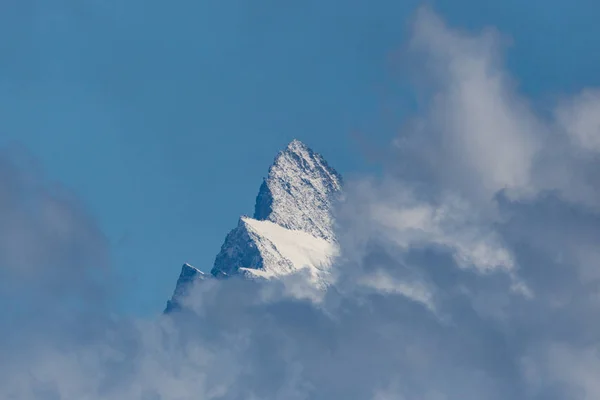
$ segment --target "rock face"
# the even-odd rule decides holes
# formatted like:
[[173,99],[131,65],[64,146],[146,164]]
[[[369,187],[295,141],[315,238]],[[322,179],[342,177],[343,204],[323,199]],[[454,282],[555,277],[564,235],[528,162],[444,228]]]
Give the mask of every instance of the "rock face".
[[341,189],[342,180],[338,173],[328,165],[323,158],[298,140],[293,140],[276,158],[269,170],[268,176],[262,184],[256,201],[254,219],[261,220],[268,220],[288,229],[304,231],[314,236],[329,240],[333,239],[331,210],[334,197]]
[[187,263],[183,264],[181,272],[177,282],[175,290],[171,300],[168,301],[166,306],[165,313],[169,313],[178,309],[181,307],[178,300],[184,297],[194,282],[198,280],[203,280],[207,278],[206,274]]
[[[212,277],[223,278],[240,274],[249,278],[274,278],[305,270],[317,287],[326,285],[326,278],[331,261],[337,255],[337,245],[334,237],[332,207],[341,191],[342,181],[340,175],[319,155],[298,140],[294,140],[277,156],[260,188],[256,201],[253,218],[242,216],[237,226],[227,235],[211,271]],[[191,284],[198,279],[206,279],[206,274],[184,263],[173,297],[167,306],[166,313],[178,307],[177,299],[184,295]]]

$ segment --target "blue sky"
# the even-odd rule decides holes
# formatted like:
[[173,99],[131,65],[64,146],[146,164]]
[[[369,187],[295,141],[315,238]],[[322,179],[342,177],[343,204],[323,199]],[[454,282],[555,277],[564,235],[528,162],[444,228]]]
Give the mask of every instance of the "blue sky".
[[[366,159],[362,146],[385,147],[415,106],[409,63],[403,52],[418,1],[307,1],[290,6],[271,0],[181,1],[169,4],[157,1],[90,1],[59,0],[50,2],[8,0],[0,8],[0,31],[3,56],[0,62],[0,146],[33,155],[48,178],[60,182],[81,198],[109,240],[111,257],[123,286],[117,299],[119,312],[137,315],[159,313],[173,289],[181,264],[186,261],[204,270],[209,270],[226,233],[235,225],[239,215],[251,212],[260,182],[277,151],[293,138],[300,138],[327,158],[343,175],[350,176],[378,169]],[[599,4],[590,0],[566,1],[519,1],[443,0],[429,2],[449,24],[474,32],[494,25],[507,40],[506,64],[522,91],[542,110],[557,97],[579,91],[584,86],[600,86]]]

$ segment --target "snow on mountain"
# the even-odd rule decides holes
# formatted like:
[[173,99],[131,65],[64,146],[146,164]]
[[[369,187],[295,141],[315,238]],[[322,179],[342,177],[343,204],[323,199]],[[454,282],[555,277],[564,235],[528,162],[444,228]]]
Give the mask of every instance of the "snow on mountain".
[[328,240],[333,240],[331,208],[335,195],[341,190],[342,181],[340,176],[319,154],[315,153],[303,143],[294,139],[276,158],[269,170],[268,176],[261,186],[256,202],[254,218],[258,220],[268,220],[286,228],[294,230],[300,230]]
[[270,221],[261,221],[246,217],[242,217],[238,226],[227,239],[222,250],[217,257],[212,273],[216,276],[223,275],[229,275],[241,272],[250,277],[272,278],[293,273],[301,269],[306,269],[315,284],[321,285],[326,277],[328,267],[337,253],[337,247],[334,242],[320,237],[316,237],[306,232],[299,230],[290,230]]
[[[253,219],[246,216],[241,217],[237,226],[227,235],[210,273],[218,279],[240,274],[248,278],[276,278],[304,270],[318,288],[326,285],[329,267],[338,250],[333,231],[332,206],[341,190],[342,181],[340,175],[319,155],[298,140],[294,140],[278,154],[260,188],[256,201]],[[167,306],[166,313],[177,307],[177,298],[184,295],[191,284],[197,279],[206,279],[206,275],[188,264],[184,264],[173,297]]]

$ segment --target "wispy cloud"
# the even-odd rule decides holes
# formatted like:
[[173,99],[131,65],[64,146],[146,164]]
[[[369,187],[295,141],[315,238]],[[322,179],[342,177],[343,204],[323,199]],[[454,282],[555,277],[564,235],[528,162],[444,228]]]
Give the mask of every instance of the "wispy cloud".
[[424,7],[415,16],[409,56],[422,64],[429,100],[419,111],[410,128],[396,139],[397,162],[411,167],[402,174],[390,173],[380,179],[366,178],[347,182],[345,202],[337,209],[340,256],[334,268],[335,284],[315,302],[302,287],[301,276],[290,282],[200,281],[187,299],[188,309],[178,314],[147,321],[116,320],[94,307],[102,291],[95,271],[109,259],[106,243],[94,222],[74,199],[0,155],[0,270],[1,326],[0,397],[10,399],[420,399],[432,400],[589,399],[600,398],[600,389],[594,378],[600,371],[599,353],[600,267],[597,240],[600,235],[597,176],[600,129],[598,92],[590,88],[571,98],[564,97],[549,116],[538,114],[502,64],[502,34],[490,29],[476,34],[449,28],[440,17]]

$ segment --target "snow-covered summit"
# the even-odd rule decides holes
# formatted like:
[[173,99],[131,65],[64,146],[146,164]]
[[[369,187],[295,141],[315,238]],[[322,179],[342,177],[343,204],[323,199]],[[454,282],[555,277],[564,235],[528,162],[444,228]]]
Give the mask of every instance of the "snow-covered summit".
[[[256,201],[253,219],[246,216],[240,218],[238,225],[227,235],[211,271],[211,275],[217,278],[241,275],[251,278],[276,278],[304,270],[317,287],[325,285],[329,265],[338,252],[333,230],[332,206],[341,190],[342,181],[340,176],[322,157],[298,140],[294,140],[277,155],[260,188]],[[184,295],[193,281],[206,278],[205,274],[188,264],[184,264],[172,299],[167,306],[167,312],[178,306],[177,298]]]
[[267,220],[289,229],[300,230],[328,240],[333,239],[331,208],[335,196],[341,189],[342,180],[339,174],[319,155],[298,140],[293,140],[286,148],[278,154],[269,170],[268,176],[261,186],[256,201],[254,218],[258,220]]

